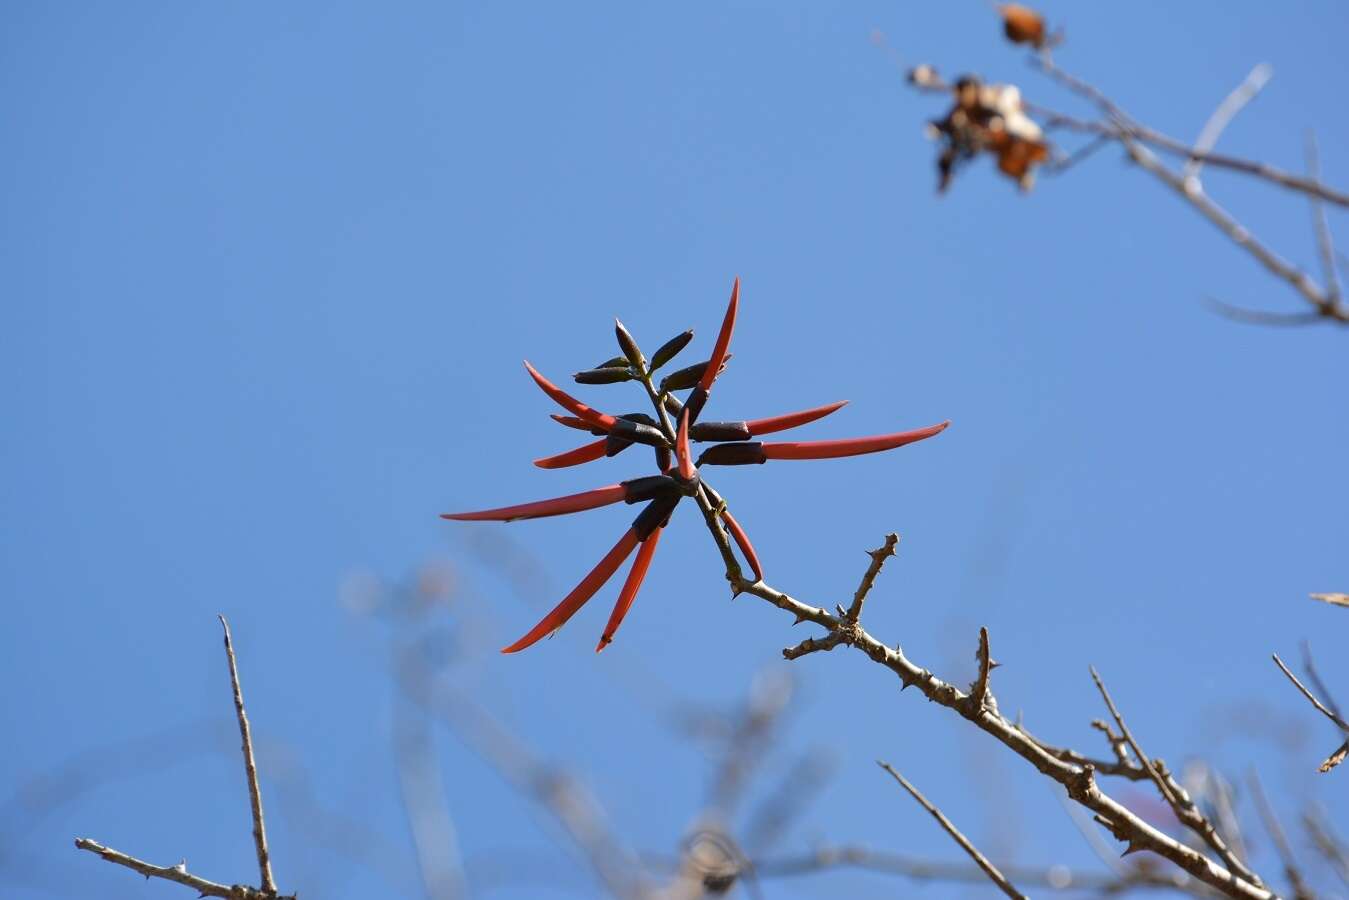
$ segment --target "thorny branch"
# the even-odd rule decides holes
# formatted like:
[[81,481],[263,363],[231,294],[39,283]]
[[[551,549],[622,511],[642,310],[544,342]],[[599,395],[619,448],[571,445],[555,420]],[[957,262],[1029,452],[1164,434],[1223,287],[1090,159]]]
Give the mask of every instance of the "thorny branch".
[[147,878],[156,877],[192,887],[202,896],[224,897],[233,900],[294,900],[293,896],[279,897],[271,870],[260,791],[250,729],[246,714],[228,622],[222,614],[220,618],[224,634],[224,643],[230,674],[233,696],[240,732],[247,779],[253,825],[253,835],[260,872],[261,888],[254,888],[245,884],[227,885],[219,884],[189,873],[185,859],[175,866],[163,867],[146,862],[86,838],[76,838],[76,848],[95,853],[105,860],[135,870]]
[[898,772],[887,763],[878,761],[878,765],[894,778],[924,809],[934,817],[943,828],[974,861],[979,867],[1006,895],[1014,900],[1025,900],[1025,896],[1018,891],[1007,879],[954,825],[942,812]]
[[250,803],[255,847],[260,873],[261,891],[265,894],[276,894],[276,889],[271,868],[261,796],[250,728],[245,709],[229,627],[227,620],[222,614],[219,618],[222,626],[236,713],[240,732]]
[[[1071,798],[1097,815],[1098,820],[1132,851],[1151,850],[1225,896],[1267,900],[1275,894],[1164,833],[1101,790],[1096,781],[1097,766],[1060,757],[996,711],[976,705],[973,698],[912,661],[897,647],[891,648],[868,633],[860,624],[853,625],[821,608],[803,602],[763,582],[746,583],[740,576],[724,532],[713,516],[707,521],[725,562],[728,580],[735,591],[751,594],[793,615],[798,623],[808,621],[823,628],[827,635],[815,644],[847,644],[899,677],[903,688],[916,687],[930,701],[958,713],[1065,788]],[[800,655],[800,645],[783,652],[788,659]],[[1140,769],[1134,780],[1150,777]],[[845,642],[840,636],[841,631],[851,638]]]

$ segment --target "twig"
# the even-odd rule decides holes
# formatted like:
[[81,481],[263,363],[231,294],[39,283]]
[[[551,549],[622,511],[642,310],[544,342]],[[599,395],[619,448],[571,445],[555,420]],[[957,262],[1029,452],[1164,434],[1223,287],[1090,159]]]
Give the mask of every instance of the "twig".
[[858,621],[865,601],[886,559],[895,555],[895,548],[899,539],[898,534],[892,532],[886,535],[883,547],[868,551],[871,562],[866,571],[845,615],[845,620],[854,624]]
[[914,799],[936,819],[943,828],[1005,894],[1015,900],[1025,900],[1025,896],[1018,891],[994,865],[961,833],[945,815],[909,782],[886,762],[878,761],[878,765],[892,776]]
[[1349,607],[1349,594],[1341,593],[1314,593],[1309,595],[1313,599],[1333,605],[1344,607]]
[[1252,794],[1264,825],[1275,845],[1283,865],[1285,875],[1293,891],[1295,900],[1313,900],[1314,895],[1309,889],[1299,867],[1294,858],[1285,833],[1266,797],[1258,777],[1253,770],[1248,776]]
[[394,726],[394,749],[403,802],[425,894],[426,900],[452,900],[466,895],[456,827],[444,800],[444,786],[434,753],[434,746],[424,719],[405,708],[408,704],[400,703]]
[[198,891],[200,896],[226,898],[230,900],[260,900],[276,896],[242,885],[228,886],[193,875],[187,871],[185,859],[176,866],[166,867],[157,866],[130,856],[86,838],[79,838],[74,841],[76,848],[97,854],[106,861],[132,869],[148,879],[154,877],[182,884]]
[[986,628],[981,626],[979,634],[979,645],[976,656],[979,664],[979,673],[978,678],[972,688],[971,695],[974,704],[980,709],[984,709],[989,693],[988,689],[991,671],[997,664],[991,659],[988,633]]
[[246,714],[228,622],[221,614],[218,618],[222,625],[236,713],[241,737],[253,824],[253,834],[260,875],[260,890],[265,895],[276,895],[267,842],[261,795],[249,723]]
[[1171,808],[1178,821],[1198,834],[1218,855],[1229,869],[1247,881],[1258,886],[1262,884],[1258,876],[1244,864],[1228,846],[1213,824],[1202,814],[1184,789],[1169,776],[1161,762],[1150,759],[1133,736],[1096,670],[1091,666],[1090,673],[1122,736],[1144,769],[1148,771],[1159,792]]
[[[1333,303],[1338,303],[1342,295],[1342,291],[1336,261],[1337,254],[1322,198],[1312,195],[1310,199],[1310,203],[1327,298]],[[1318,144],[1314,132],[1308,131],[1306,139],[1305,157],[1309,177],[1320,181],[1320,168]]]
[[1184,159],[1239,172],[1265,180],[1285,188],[1313,196],[1342,207],[1349,207],[1349,193],[1334,189],[1313,178],[1294,174],[1262,162],[1211,152],[1200,152],[1190,144],[1138,123],[1097,88],[1057,67],[1047,54],[1039,54],[1032,59],[1044,73],[1102,110],[1109,122],[1088,122],[1033,104],[1025,104],[1027,111],[1045,118],[1050,125],[1099,134],[1108,134],[1117,139],[1130,138]]
[[1286,261],[1256,239],[1248,228],[1242,225],[1194,184],[1188,184],[1159,161],[1155,155],[1140,143],[1126,136],[1123,140],[1130,157],[1143,169],[1171,188],[1225,234],[1231,241],[1250,255],[1270,272],[1291,285],[1307,302],[1313,306],[1323,319],[1349,323],[1349,311],[1315,283],[1307,274]]
[[1255,66],[1238,87],[1233,90],[1217,107],[1203,127],[1195,143],[1193,153],[1183,169],[1182,176],[1186,181],[1197,180],[1204,161],[1203,156],[1212,150],[1221,134],[1235,117],[1260,91],[1272,76],[1273,72],[1271,65],[1262,63]]
[[1303,667],[1308,679],[1316,690],[1324,697],[1326,706],[1335,714],[1343,718],[1341,711],[1328,688],[1321,679],[1315,666],[1309,642],[1303,639],[1301,646]]
[[[853,845],[819,847],[808,853],[761,860],[754,864],[756,874],[763,879],[793,877],[844,867],[900,876],[916,881],[987,884],[988,875],[975,865],[935,861]],[[1042,868],[1020,867],[1004,867],[1004,872],[1013,883],[1027,884],[1057,891],[1090,891],[1105,896],[1116,896],[1133,889],[1178,890],[1188,892],[1194,888],[1196,882],[1183,872],[1165,872],[1144,868],[1135,868],[1116,874],[1076,872],[1066,866],[1056,865]]]
[[[1273,654],[1273,659],[1276,664],[1285,675],[1312,704],[1319,711],[1332,721],[1343,732],[1349,735],[1349,723],[1324,705],[1309,689],[1305,687],[1282,661],[1277,654]],[[1349,754],[1349,740],[1346,740],[1341,746],[1331,753],[1317,770],[1322,773],[1326,773],[1340,764]]]

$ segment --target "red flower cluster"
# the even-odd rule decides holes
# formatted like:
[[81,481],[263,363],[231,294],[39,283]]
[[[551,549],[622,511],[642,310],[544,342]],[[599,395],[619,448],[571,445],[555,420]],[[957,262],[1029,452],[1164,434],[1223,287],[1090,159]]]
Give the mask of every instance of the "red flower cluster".
[[[701,466],[761,464],[768,460],[794,460],[844,457],[891,449],[935,435],[945,429],[949,422],[904,432],[861,438],[807,442],[762,442],[751,439],[802,425],[833,413],[847,401],[774,417],[734,422],[698,422],[713,383],[725,365],[738,310],[739,282],[738,277],[710,359],[664,377],[658,391],[651,376],[690,342],[692,330],[667,341],[648,362],[622,323],[616,323],[616,336],[624,355],[573,376],[581,384],[606,384],[637,380],[645,386],[658,418],[641,413],[613,416],[592,408],[558,388],[526,362],[526,370],[539,387],[571,416],[553,415],[560,424],[603,436],[599,440],[559,455],[534,460],[540,468],[559,468],[615,455],[636,442],[654,447],[658,473],[563,497],[474,512],[443,514],[445,519],[508,521],[568,514],[621,502],[647,504],[618,542],[563,600],[522,638],[502,650],[507,654],[525,649],[564,625],[611,577],[636,548],[637,554],[596,650],[606,647],[630,608],[648,570],[663,528],[681,499],[702,492],[726,526],[757,580],[762,580],[762,568],[748,536],[713,489],[700,478]],[[694,461],[690,441],[713,443]],[[680,390],[691,390],[682,402],[673,393]]]

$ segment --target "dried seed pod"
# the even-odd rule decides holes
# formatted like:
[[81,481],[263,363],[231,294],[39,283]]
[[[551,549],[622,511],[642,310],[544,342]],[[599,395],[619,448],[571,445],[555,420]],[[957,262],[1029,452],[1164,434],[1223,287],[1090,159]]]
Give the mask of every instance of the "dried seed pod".
[[762,444],[758,442],[718,444],[709,448],[700,455],[697,465],[738,465],[761,464],[766,461]]
[[646,367],[646,360],[634,339],[621,322],[616,317],[615,322],[615,332],[618,343],[626,361],[639,371],[644,371]]
[[1043,17],[1028,7],[1013,3],[1008,3],[997,7],[1003,20],[1004,33],[1011,42],[1017,44],[1028,43],[1038,49],[1044,47],[1046,40],[1046,29]]
[[626,364],[622,368],[616,367],[605,367],[582,371],[574,373],[573,377],[576,383],[581,384],[595,385],[619,383],[632,380],[634,376]]
[[686,347],[694,335],[694,331],[690,329],[671,339],[659,347],[652,358],[650,368],[653,372],[667,363]]
[[724,441],[747,441],[752,437],[751,430],[746,422],[700,422],[691,426],[689,430],[689,436],[691,440],[702,442],[707,441],[719,442]]

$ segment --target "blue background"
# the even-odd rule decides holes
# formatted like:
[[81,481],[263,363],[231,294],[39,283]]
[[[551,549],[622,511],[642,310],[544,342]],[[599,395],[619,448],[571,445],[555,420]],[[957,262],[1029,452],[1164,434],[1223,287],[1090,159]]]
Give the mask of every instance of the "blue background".
[[[771,583],[826,607],[850,597],[871,548],[891,529],[904,537],[865,613],[871,632],[959,684],[972,678],[977,626],[991,629],[1000,702],[1046,739],[1104,753],[1088,722],[1104,713],[1086,670],[1097,665],[1148,750],[1176,764],[1201,753],[1238,779],[1257,766],[1290,825],[1310,798],[1344,814],[1349,775],[1313,773],[1338,739],[1268,662],[1309,636],[1330,682],[1347,685],[1345,613],[1305,597],[1348,586],[1344,328],[1269,329],[1232,324],[1202,306],[1204,296],[1276,311],[1302,302],[1112,148],[1024,197],[981,161],[939,199],[923,122],[941,112],[868,37],[879,29],[901,60],[1019,82],[1029,99],[1086,112],[1026,66],[984,4],[737,2],[676,7],[621,4],[9,4],[0,13],[0,374],[4,387],[1,677],[8,734],[0,746],[0,883],[22,896],[171,897],[183,888],[144,881],[70,848],[75,834],[224,882],[255,879],[216,612],[231,617],[263,764],[278,881],[305,896],[407,896],[417,888],[389,735],[399,708],[389,640],[444,620],[455,642],[455,683],[537,749],[590,784],[633,849],[670,854],[703,801],[708,758],[672,724],[674,709],[741,703],[755,673],[790,668],[799,685],[767,772],[818,746],[832,754],[834,776],[777,850],[852,841],[949,860],[959,851],[871,762],[890,759],[1000,861],[1097,866],[1048,788],[1023,762],[846,651],[784,664],[779,650],[809,633],[755,598],[728,603],[716,552],[692,509],[679,509],[642,595],[610,650],[593,653],[616,583],[552,640],[516,657],[493,652],[534,623],[618,537],[630,508],[507,526],[446,524],[435,514],[564,494],[647,472],[645,453],[549,473],[528,461],[575,445],[519,366],[524,356],[556,378],[612,355],[611,318],[619,314],[647,348],[694,326],[690,363],[711,344],[733,276],[743,277],[741,327],[708,415],[752,418],[845,398],[853,404],[800,437],[847,437],[954,420],[941,437],[884,456],[718,472],[716,482],[753,536]],[[1343,4],[1145,3],[1046,7],[1070,38],[1057,57],[1151,125],[1188,139],[1255,62],[1271,62],[1276,77],[1223,136],[1220,149],[1299,169],[1305,128],[1318,129],[1327,181],[1347,184]],[[469,884],[486,897],[592,896],[599,888],[555,825],[443,728],[435,737]],[[1205,186],[1280,252],[1315,271],[1309,211],[1302,197],[1212,169]],[[395,584],[435,559],[456,579],[452,609],[396,627],[353,609],[353,573]],[[840,873],[764,884],[768,897],[976,893]],[[643,405],[622,386],[583,392],[614,411]],[[382,860],[369,866],[339,839],[348,825]],[[1253,823],[1254,863],[1272,873],[1278,861]],[[1118,796],[1145,808],[1145,790],[1119,784]]]

